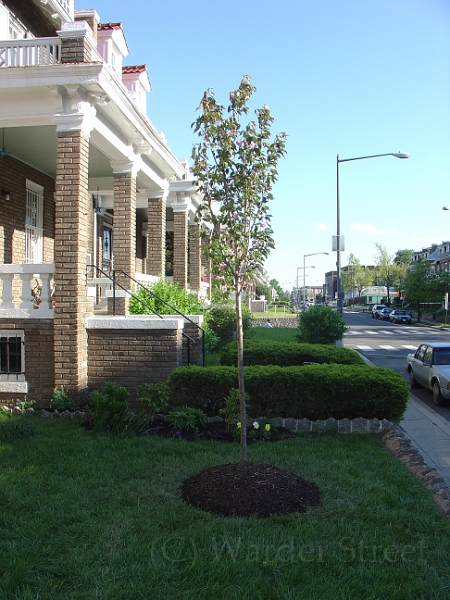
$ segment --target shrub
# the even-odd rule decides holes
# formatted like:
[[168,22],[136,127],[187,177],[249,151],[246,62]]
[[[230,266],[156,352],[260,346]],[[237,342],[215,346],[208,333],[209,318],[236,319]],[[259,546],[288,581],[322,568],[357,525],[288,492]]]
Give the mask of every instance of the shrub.
[[[267,340],[260,340],[246,339],[244,343],[244,362],[245,366],[257,365],[298,366],[308,362],[323,363],[331,363],[361,365],[365,364],[363,358],[356,352],[347,348],[318,344],[307,344],[291,342],[279,342]],[[237,345],[235,341],[222,348],[220,357],[221,365],[235,366],[237,362]]]
[[207,423],[207,415],[200,409],[187,406],[179,406],[170,411],[167,416],[167,420],[172,426],[174,430],[178,430],[182,432],[193,431],[197,431]]
[[[205,314],[205,327],[212,332],[219,338],[219,342],[216,349],[220,349],[226,344],[234,339],[236,328],[236,311],[234,307],[229,305],[225,305],[223,306],[218,306],[208,309]],[[249,308],[243,305],[242,309],[243,317],[243,326],[244,332],[250,327],[251,321],[251,314]]]
[[89,396],[89,403],[87,407],[89,424],[92,429],[96,431],[103,431],[115,434],[126,432],[139,433],[143,431],[148,419],[147,415],[136,415],[129,412],[129,407],[128,400],[129,394],[125,387],[119,385],[113,382],[106,382],[102,391],[94,390]]
[[238,387],[237,376],[237,370],[231,367],[199,367],[192,365],[191,366],[178,368],[169,375],[167,382],[171,389],[171,397],[169,406],[186,405],[194,406],[202,409],[210,416],[215,416],[219,414],[219,409],[224,408],[224,400],[230,393],[230,389]]
[[[225,407],[219,410],[219,414],[224,417],[226,425],[226,430],[231,431],[237,421],[238,423],[240,416],[240,404],[239,389],[234,388],[230,390],[229,394],[224,401]],[[249,396],[246,392],[245,396],[246,406],[248,406]]]
[[346,330],[348,329],[342,316],[336,311],[331,308],[324,306],[314,306],[302,312],[300,316],[298,340],[302,342],[317,344],[333,344],[337,341],[342,339]]
[[76,410],[76,405],[74,401],[70,396],[63,385],[61,389],[55,388],[49,405],[50,410],[58,410],[59,412],[67,410]]
[[170,389],[167,384],[163,382],[158,383],[145,383],[138,386],[138,392],[139,394],[138,399],[146,409],[147,416],[152,419],[159,413],[165,412],[169,404],[170,393]]
[[17,402],[17,406],[22,410],[26,410],[29,408],[33,408],[33,407],[36,403],[36,401],[31,399],[28,399],[28,397],[26,397],[22,400]]
[[[385,419],[399,421],[405,411],[410,389],[400,374],[389,369],[380,367],[376,369],[366,366],[323,364],[298,367],[260,366],[245,366],[246,391],[249,395],[249,413],[253,416],[320,419],[332,417],[339,419],[360,417]],[[217,415],[220,409],[225,408],[225,399],[233,388],[238,388],[237,368],[233,367],[191,367],[179,368],[169,376],[168,382],[172,391],[172,401],[203,409],[209,416]]]
[[220,339],[213,331],[204,328],[203,331],[204,339],[204,343],[205,353],[209,354],[213,353],[220,341]]
[[[133,297],[130,299],[129,308],[131,314],[174,314],[173,307],[183,314],[188,315],[197,314],[201,314],[202,310],[196,297],[183,288],[180,288],[177,283],[167,282],[161,279],[147,288],[142,286],[135,295],[139,300]],[[151,292],[157,295],[161,300],[155,297]],[[142,300],[148,307],[138,301]]]

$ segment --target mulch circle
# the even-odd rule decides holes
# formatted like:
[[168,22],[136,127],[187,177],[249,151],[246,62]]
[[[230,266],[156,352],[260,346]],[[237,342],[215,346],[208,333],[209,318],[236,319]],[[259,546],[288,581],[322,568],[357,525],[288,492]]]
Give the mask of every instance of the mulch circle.
[[[287,515],[294,513],[304,513],[308,506],[318,506],[321,500],[318,486],[289,471],[271,465],[247,462],[241,470],[239,463],[224,464],[208,468],[183,482],[180,495],[184,501],[201,510],[227,517],[242,517],[247,518],[251,516],[267,517],[277,514]],[[199,431],[176,431],[163,419],[156,419],[143,435],[157,435],[162,437],[181,438],[185,440],[209,440],[221,442],[238,442],[232,432],[227,430],[223,422],[211,422]],[[283,427],[274,427],[269,438],[264,443],[294,438],[297,434]],[[249,438],[247,443],[252,443],[257,440]]]
[[262,517],[267,517],[277,514],[285,515],[305,512],[308,506],[318,506],[321,500],[319,488],[316,484],[307,481],[295,473],[267,464],[248,463],[241,469],[239,464],[231,463],[211,467],[184,481],[181,488],[181,498],[196,508],[216,514],[228,517],[249,517],[254,515]]

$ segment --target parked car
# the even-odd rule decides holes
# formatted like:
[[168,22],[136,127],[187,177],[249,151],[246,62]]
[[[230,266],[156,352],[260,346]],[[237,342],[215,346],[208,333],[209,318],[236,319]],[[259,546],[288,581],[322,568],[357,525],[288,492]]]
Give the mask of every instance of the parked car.
[[372,318],[379,318],[379,311],[380,311],[385,308],[387,308],[385,304],[374,304],[372,308]]
[[390,315],[393,311],[393,309],[391,308],[384,308],[378,311],[378,318],[384,321],[389,321],[390,317]]
[[445,404],[450,398],[450,344],[445,342],[429,342],[420,344],[414,354],[408,354],[406,361],[406,369],[409,375],[410,388],[416,388],[422,385],[432,391],[433,400],[436,405],[441,406]]
[[393,323],[409,323],[409,325],[412,321],[411,316],[406,310],[396,309],[391,312],[389,316],[389,320]]

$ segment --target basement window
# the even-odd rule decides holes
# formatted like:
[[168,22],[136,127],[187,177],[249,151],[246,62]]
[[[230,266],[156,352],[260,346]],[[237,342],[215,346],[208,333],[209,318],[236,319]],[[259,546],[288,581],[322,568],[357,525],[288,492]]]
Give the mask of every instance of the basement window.
[[15,375],[24,373],[24,353],[23,349],[24,343],[24,332],[15,330],[0,330],[0,375]]

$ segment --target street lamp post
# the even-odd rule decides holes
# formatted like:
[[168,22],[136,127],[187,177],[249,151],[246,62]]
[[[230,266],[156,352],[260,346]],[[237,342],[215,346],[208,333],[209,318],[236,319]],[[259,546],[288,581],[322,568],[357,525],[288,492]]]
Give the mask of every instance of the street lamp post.
[[305,298],[303,298],[304,303],[306,299],[306,291],[305,272],[306,269],[305,262],[306,257],[307,257],[324,254],[324,255],[328,255],[330,253],[326,252],[315,252],[317,253],[304,254],[303,257],[303,286]]
[[[298,271],[302,269],[303,269],[303,281],[305,285],[305,269],[308,268],[315,268],[315,266],[312,266],[310,265],[306,267],[305,266],[301,267],[297,267],[297,278],[296,276],[297,284],[297,296],[298,298],[299,284],[299,278]],[[303,292],[301,295],[301,301],[303,301]]]
[[388,156],[392,156],[401,159],[406,159],[410,157],[409,153],[397,152],[399,153],[388,153],[343,159],[339,159],[339,155],[337,155],[337,165],[336,169],[337,175],[336,181],[337,187],[336,203],[337,217],[337,226],[336,239],[331,250],[336,251],[336,274],[337,310],[342,316],[343,310],[343,301],[341,289],[341,279],[340,252],[344,250],[344,238],[341,239],[340,230],[340,208],[339,185],[339,164],[345,162],[368,159]]

